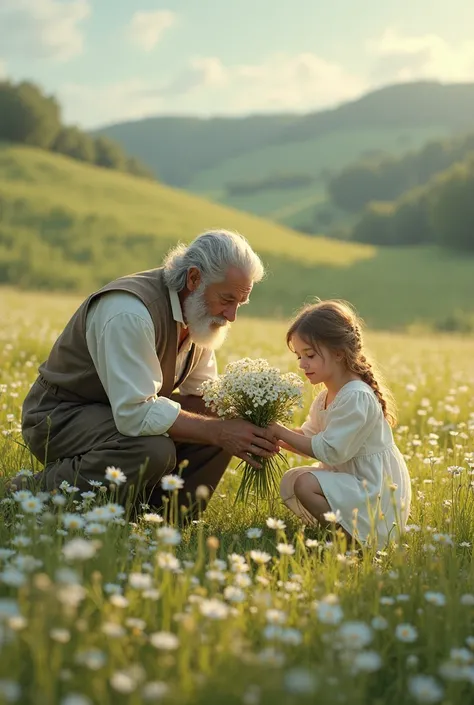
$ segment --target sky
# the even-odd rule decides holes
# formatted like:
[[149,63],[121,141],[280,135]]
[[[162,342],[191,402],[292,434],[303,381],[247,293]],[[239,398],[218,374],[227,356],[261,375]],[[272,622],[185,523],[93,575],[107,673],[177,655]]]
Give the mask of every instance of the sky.
[[89,128],[155,115],[240,115],[272,112],[311,112],[356,98],[375,88],[396,82],[426,79],[453,82],[474,81],[474,4],[465,0],[432,0],[334,0],[325,3],[315,0],[51,0],[0,0],[0,77],[16,81],[30,79],[60,100],[65,123]]

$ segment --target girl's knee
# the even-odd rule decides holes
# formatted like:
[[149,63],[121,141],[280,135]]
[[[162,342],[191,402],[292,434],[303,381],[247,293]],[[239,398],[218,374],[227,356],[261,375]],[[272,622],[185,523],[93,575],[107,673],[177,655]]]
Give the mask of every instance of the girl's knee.
[[285,473],[281,479],[280,484],[280,495],[283,501],[294,496],[295,492],[294,488],[295,484],[295,480],[303,473],[308,471],[306,469],[297,467],[299,468],[293,468],[289,470]]
[[300,500],[309,494],[317,491],[317,488],[314,483],[315,477],[308,471],[303,474],[299,475],[295,480],[294,485],[294,493],[296,497]]

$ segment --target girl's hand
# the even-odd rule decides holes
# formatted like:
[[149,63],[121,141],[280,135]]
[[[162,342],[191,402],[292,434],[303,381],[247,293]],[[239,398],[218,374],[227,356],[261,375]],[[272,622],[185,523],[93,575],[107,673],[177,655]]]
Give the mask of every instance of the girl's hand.
[[275,422],[273,422],[268,426],[268,430],[272,433],[277,440],[281,440],[281,432],[284,427],[283,427],[279,424]]
[[270,424],[268,428],[273,433],[276,440],[280,448],[288,451],[296,453],[297,452],[294,447],[285,442],[282,438],[283,434],[288,430],[282,425],[275,422]]
[[280,424],[276,423],[271,423],[268,428],[278,441],[278,444],[281,448],[302,456],[313,457],[311,443],[311,438],[305,437],[301,429],[291,430]]
[[280,424],[275,423],[271,425],[271,433],[276,435],[279,440],[279,445],[285,449],[300,455],[305,455],[309,457],[314,457],[312,450],[311,439],[310,437],[306,437],[301,431],[301,429],[296,430],[291,430]]

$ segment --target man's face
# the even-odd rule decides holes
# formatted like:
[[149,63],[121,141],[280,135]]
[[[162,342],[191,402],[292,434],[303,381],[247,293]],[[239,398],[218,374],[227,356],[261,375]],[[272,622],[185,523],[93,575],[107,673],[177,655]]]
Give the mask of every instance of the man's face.
[[218,283],[210,284],[206,287],[204,295],[209,315],[216,318],[222,318],[227,323],[231,323],[235,321],[237,316],[237,311],[240,306],[248,303],[250,294],[253,286],[252,282],[242,271],[235,268],[229,268],[224,281]]
[[230,325],[236,319],[238,307],[248,303],[253,284],[246,274],[240,270],[232,267],[227,270],[225,279],[221,282],[205,285],[202,281],[200,273],[196,268],[191,268],[188,274],[187,287],[189,293],[184,302],[184,313],[191,337],[197,344],[215,349],[221,346],[225,339]]

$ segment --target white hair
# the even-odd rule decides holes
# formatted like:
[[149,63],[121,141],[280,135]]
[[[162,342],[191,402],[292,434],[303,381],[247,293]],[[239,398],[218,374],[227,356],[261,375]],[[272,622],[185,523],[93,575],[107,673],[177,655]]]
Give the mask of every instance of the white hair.
[[166,285],[177,292],[185,288],[189,268],[196,267],[200,272],[203,280],[207,284],[224,281],[228,269],[233,266],[248,275],[252,282],[260,282],[264,275],[264,267],[258,255],[254,252],[245,238],[238,233],[225,230],[215,230],[202,233],[187,246],[183,244],[179,244],[169,252],[164,261],[164,276]]

